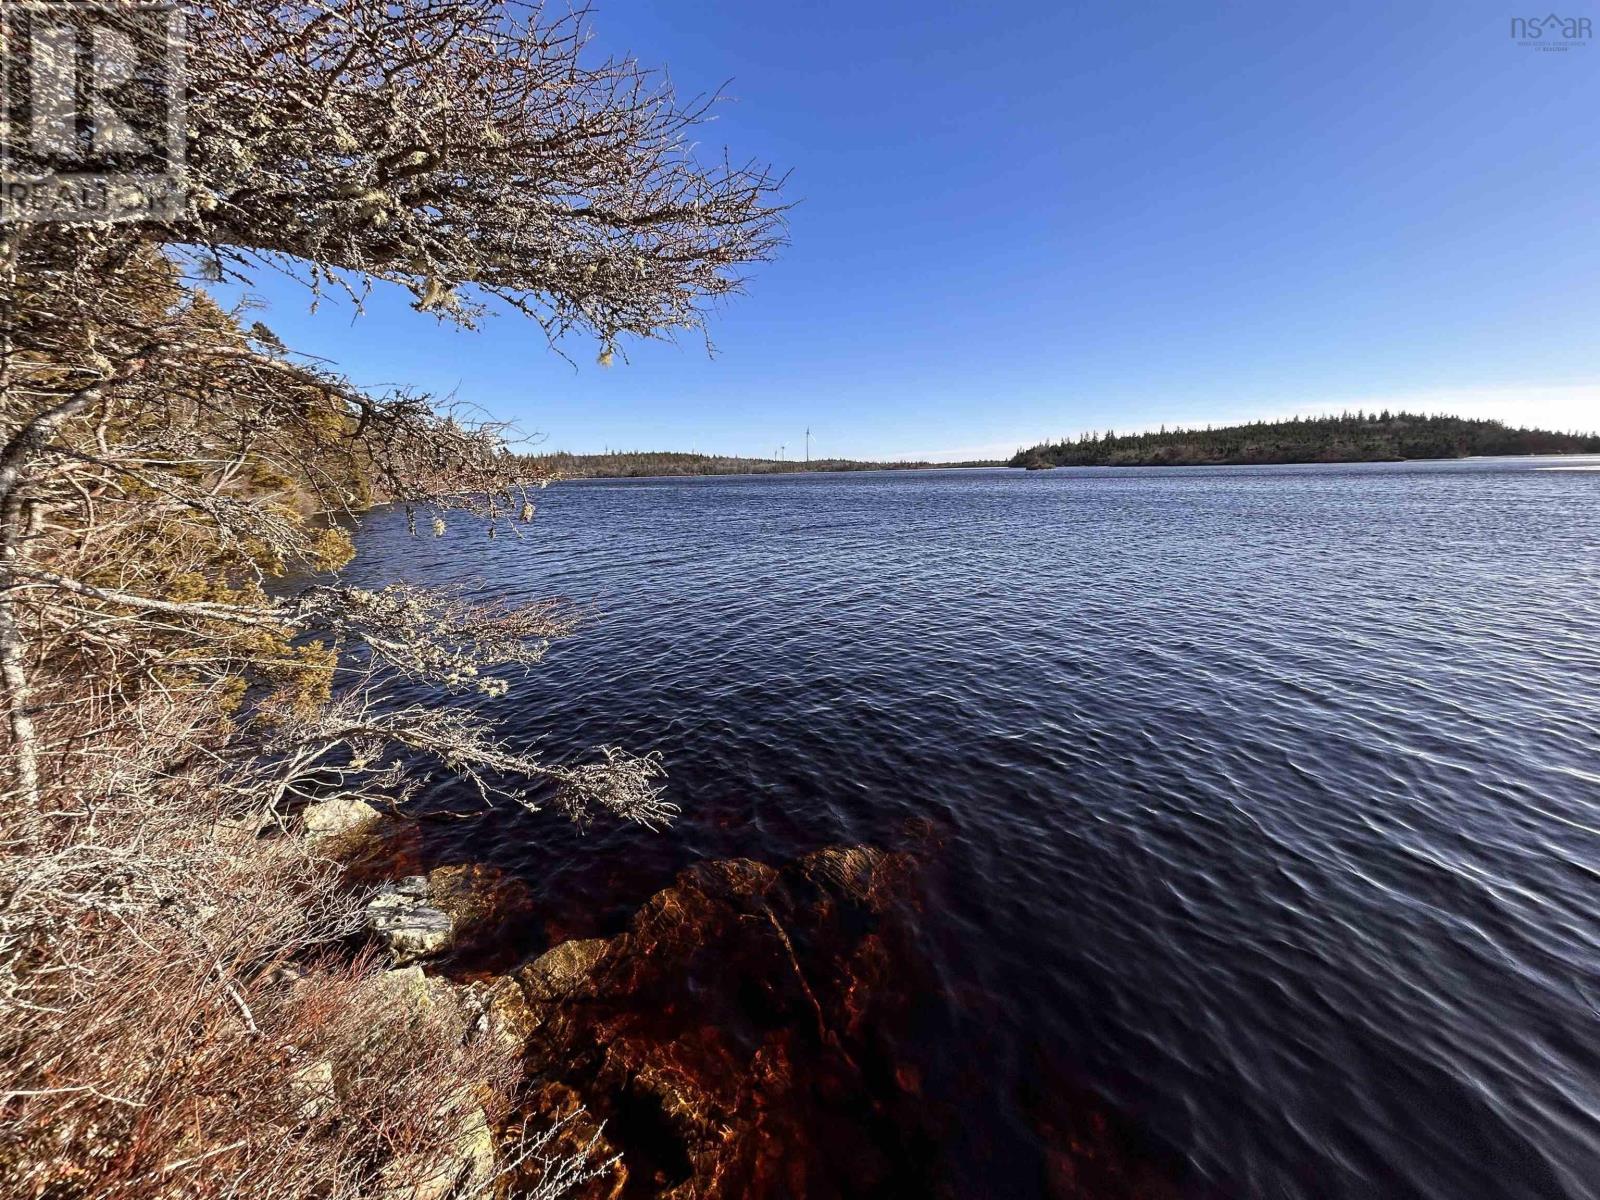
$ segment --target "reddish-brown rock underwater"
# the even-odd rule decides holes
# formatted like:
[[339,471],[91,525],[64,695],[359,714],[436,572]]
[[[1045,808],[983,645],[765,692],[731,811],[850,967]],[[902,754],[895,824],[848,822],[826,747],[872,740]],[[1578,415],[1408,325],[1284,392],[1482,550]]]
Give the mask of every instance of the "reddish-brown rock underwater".
[[[565,941],[494,984],[488,1027],[522,1043],[531,1082],[523,1117],[535,1126],[587,1110],[571,1127],[567,1140],[586,1141],[605,1122],[596,1149],[622,1157],[615,1173],[586,1185],[585,1197],[662,1197],[680,1200],[971,1195],[951,1182],[945,1150],[962,1117],[957,1107],[923,1095],[928,1046],[915,1046],[919,1009],[933,988],[914,949],[916,857],[864,847],[820,849],[778,868],[741,858],[697,864],[641,907],[625,932],[613,938]],[[1161,1180],[1125,1156],[1103,1114],[1046,1097],[1039,1106],[1040,1135],[1050,1141],[1039,1165],[1051,1194],[1063,1197],[1166,1196]]]

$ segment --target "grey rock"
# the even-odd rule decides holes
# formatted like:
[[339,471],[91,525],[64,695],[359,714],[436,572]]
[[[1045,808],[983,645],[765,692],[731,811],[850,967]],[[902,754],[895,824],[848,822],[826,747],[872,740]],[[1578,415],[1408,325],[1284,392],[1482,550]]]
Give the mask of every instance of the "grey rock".
[[379,1194],[383,1200],[443,1200],[449,1196],[473,1196],[482,1193],[495,1176],[496,1154],[495,1140],[485,1113],[468,1088],[462,1088],[448,1101],[457,1121],[448,1145],[393,1160],[380,1174]]
[[299,1102],[297,1113],[301,1121],[312,1121],[332,1111],[336,1103],[333,1064],[327,1060],[316,1060],[298,1069],[291,1074],[289,1084],[291,1092]]
[[369,993],[396,1019],[406,1022],[427,1020],[434,1021],[442,1020],[458,1037],[465,1041],[474,1018],[461,989],[442,978],[427,975],[419,965],[414,965],[378,973],[365,983]]
[[386,942],[398,963],[406,963],[440,953],[451,944],[455,925],[449,915],[429,902],[425,877],[415,876],[393,884],[384,885],[367,905],[366,912],[369,926]]
[[378,809],[364,801],[353,799],[332,799],[311,804],[301,813],[306,834],[314,841],[360,831],[372,825],[381,815]]

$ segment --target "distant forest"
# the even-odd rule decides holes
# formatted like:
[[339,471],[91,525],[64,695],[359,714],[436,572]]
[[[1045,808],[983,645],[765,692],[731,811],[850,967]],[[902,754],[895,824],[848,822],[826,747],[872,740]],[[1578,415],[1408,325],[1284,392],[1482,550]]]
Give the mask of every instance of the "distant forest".
[[1020,450],[1007,465],[1032,469],[1080,465],[1189,465],[1315,463],[1460,458],[1469,456],[1568,453],[1600,453],[1600,436],[1511,427],[1499,421],[1385,412],[1257,422],[1220,428],[1174,429],[1121,436],[1110,430]]
[[569,478],[601,478],[865,471],[1002,465],[999,460],[955,463],[858,461],[845,459],[785,460],[664,452],[618,452],[594,455],[559,453],[531,456],[529,461],[543,471]]

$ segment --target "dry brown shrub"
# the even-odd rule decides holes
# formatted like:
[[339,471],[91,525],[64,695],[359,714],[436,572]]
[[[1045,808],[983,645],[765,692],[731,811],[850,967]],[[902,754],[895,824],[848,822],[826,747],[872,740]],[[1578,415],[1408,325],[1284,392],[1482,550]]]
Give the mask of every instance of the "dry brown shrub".
[[[140,754],[130,744],[121,757],[89,761],[75,812],[63,808],[25,832],[33,853],[0,861],[0,885],[8,901],[0,915],[0,1087],[0,1193],[22,1197],[327,1197],[443,1195],[451,1184],[484,1192],[518,1147],[501,1150],[497,1166],[458,1178],[463,1142],[482,1147],[509,1111],[520,1071],[516,1055],[497,1039],[476,1036],[470,997],[417,971],[385,972],[377,955],[348,953],[365,897],[342,883],[341,869],[290,830],[217,804],[229,791],[198,771],[177,788],[140,777]],[[551,1164],[552,1179],[590,1169],[565,1158]]]
[[[521,534],[544,476],[508,450],[505,428],[407,390],[365,392],[325,364],[293,355],[243,307],[224,312],[204,284],[268,269],[358,298],[380,281],[408,289],[420,311],[468,325],[496,307],[530,315],[552,340],[574,330],[596,338],[606,359],[623,339],[701,329],[707,304],[739,290],[744,266],[766,259],[783,238],[775,178],[762,167],[696,159],[692,134],[709,112],[631,61],[590,61],[583,12],[551,12],[510,0],[342,0],[313,4],[225,0],[192,13],[187,63],[189,161],[179,211],[168,222],[0,224],[0,681],[6,710],[0,831],[0,1193],[39,1197],[354,1197],[491,1183],[428,1178],[470,1125],[497,1121],[515,1074],[503,1053],[468,1036],[443,996],[415,1012],[386,992],[377,964],[347,953],[359,937],[361,897],[297,831],[297,810],[311,798],[397,799],[405,785],[395,754],[428,755],[486,793],[520,795],[514,779],[543,778],[576,819],[604,811],[655,826],[671,819],[656,759],[604,746],[589,764],[549,763],[506,746],[468,710],[387,704],[375,686],[396,674],[451,690],[495,692],[572,626],[571,613],[550,603],[513,609],[403,587],[362,592],[332,584],[285,595],[274,578],[341,567],[353,549],[339,522],[373,503],[394,502],[433,518],[464,511],[493,531]],[[552,1197],[592,1168],[537,1131],[509,1155],[537,1197]],[[114,27],[137,6],[95,5],[92,20]]]

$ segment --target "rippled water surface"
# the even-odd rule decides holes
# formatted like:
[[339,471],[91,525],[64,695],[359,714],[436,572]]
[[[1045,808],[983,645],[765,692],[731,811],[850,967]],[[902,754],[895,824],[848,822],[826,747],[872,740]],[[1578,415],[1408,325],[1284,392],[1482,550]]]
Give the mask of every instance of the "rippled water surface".
[[934,846],[920,930],[930,968],[929,1093],[962,1113],[948,1167],[959,1195],[1042,1196],[1048,1128],[1037,1110],[1058,1087],[1100,1097],[1187,1194],[1280,1197],[1600,1197],[1600,473],[1542,470],[1548,459],[1458,463],[1191,469],[924,472],[567,483],[546,492],[528,539],[490,542],[460,521],[442,541],[407,539],[400,514],[377,512],[363,526],[355,576],[450,582],[517,599],[562,594],[593,608],[595,620],[493,708],[515,740],[561,755],[604,742],[663,752],[684,817],[663,836],[599,825],[581,837],[552,816],[502,812],[450,825],[440,854],[492,859],[532,882],[548,916],[518,950],[617,928],[641,901],[696,859],[742,855],[775,862],[833,842]]

